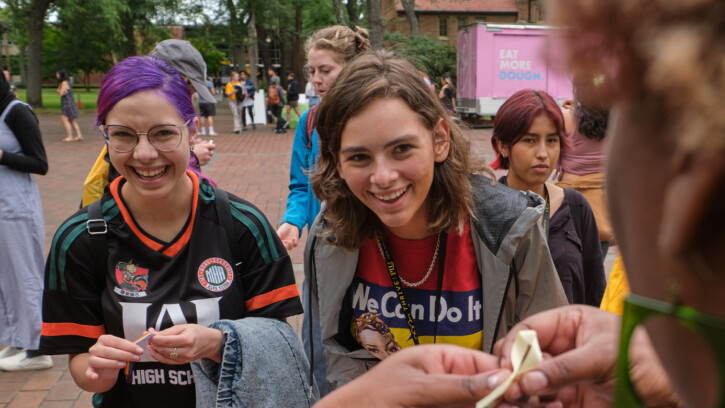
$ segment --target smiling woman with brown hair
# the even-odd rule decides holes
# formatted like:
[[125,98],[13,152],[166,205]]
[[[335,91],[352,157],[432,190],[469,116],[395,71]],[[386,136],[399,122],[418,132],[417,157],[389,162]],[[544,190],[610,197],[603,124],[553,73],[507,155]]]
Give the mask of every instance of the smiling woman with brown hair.
[[350,327],[369,313],[377,313],[402,348],[427,343],[448,343],[490,352],[495,340],[503,336],[514,323],[530,314],[567,303],[538,222],[545,203],[537,195],[520,193],[492,182],[484,162],[471,154],[469,142],[411,64],[391,53],[365,53],[346,65],[321,103],[317,123],[321,143],[319,165],[312,178],[312,189],[326,204],[312,229],[306,250],[306,272],[315,314],[319,317],[323,344],[328,354],[328,378],[333,386],[344,385],[378,361],[350,332]]

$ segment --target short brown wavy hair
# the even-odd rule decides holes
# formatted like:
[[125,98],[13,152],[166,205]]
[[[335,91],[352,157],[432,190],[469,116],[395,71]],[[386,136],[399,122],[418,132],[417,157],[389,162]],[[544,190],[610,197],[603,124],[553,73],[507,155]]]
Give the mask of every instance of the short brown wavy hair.
[[325,222],[321,235],[328,238],[332,244],[349,249],[360,248],[366,240],[383,231],[383,226],[376,215],[355,197],[338,173],[339,155],[342,133],[346,123],[366,106],[376,100],[387,98],[400,98],[418,115],[422,123],[432,131],[437,122],[442,119],[447,122],[450,129],[450,146],[448,156],[443,162],[435,164],[433,182],[427,198],[428,210],[428,229],[432,234],[455,229],[462,231],[466,215],[473,217],[473,201],[469,177],[472,173],[487,172],[494,176],[483,159],[472,156],[469,142],[463,135],[460,127],[453,122],[436,96],[432,93],[414,67],[406,60],[392,53],[382,51],[362,54],[346,65],[319,106],[316,126],[320,139],[320,156],[317,170],[311,177],[313,191],[321,201],[326,201]]

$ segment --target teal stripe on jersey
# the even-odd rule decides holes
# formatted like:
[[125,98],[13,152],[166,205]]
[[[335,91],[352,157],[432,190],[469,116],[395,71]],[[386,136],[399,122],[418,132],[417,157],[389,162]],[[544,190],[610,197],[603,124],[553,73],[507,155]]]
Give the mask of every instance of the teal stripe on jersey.
[[278,254],[274,239],[272,235],[271,229],[265,218],[258,210],[253,207],[240,203],[231,201],[231,204],[235,207],[243,211],[247,211],[256,217],[263,226],[265,230],[266,236],[269,243],[269,247],[272,254],[272,258],[275,259],[279,258],[279,254]]
[[259,230],[252,220],[250,219],[235,207],[231,207],[232,216],[244,224],[252,233],[256,240],[259,249],[266,264],[271,262],[269,252],[262,236]]
[[[73,218],[61,226],[55,236],[51,249],[50,269],[48,281],[48,289],[53,290],[57,290],[59,281],[62,290],[66,292],[67,286],[64,274],[65,273],[66,253],[69,247],[86,227],[86,222],[88,219],[88,214],[84,213]],[[107,222],[118,215],[120,211],[114,200],[109,200],[102,204],[103,219]],[[64,239],[60,247],[59,255],[56,251],[58,239],[70,228],[76,225],[68,235]]]
[[87,214],[84,213],[72,218],[62,225],[55,233],[51,247],[49,264],[50,262],[50,269],[48,279],[48,290],[57,290],[57,280],[58,282],[56,259],[56,250],[58,241],[65,232],[66,230],[79,222],[85,222],[87,219]]
[[66,261],[67,251],[70,246],[77,237],[86,230],[86,224],[79,224],[68,234],[66,238],[63,242],[60,249],[60,254],[58,258],[58,263],[59,279],[62,291],[67,291],[67,283],[65,277],[65,265]]

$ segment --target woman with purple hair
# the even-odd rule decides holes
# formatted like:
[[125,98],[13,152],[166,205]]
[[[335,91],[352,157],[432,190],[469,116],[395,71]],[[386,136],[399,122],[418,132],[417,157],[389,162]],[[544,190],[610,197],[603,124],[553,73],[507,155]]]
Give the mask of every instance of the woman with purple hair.
[[[46,266],[41,349],[48,354],[70,354],[70,371],[78,387],[96,393],[96,407],[195,406],[194,377],[189,363],[202,359],[221,364],[225,350],[226,332],[206,326],[221,319],[235,320],[250,316],[280,319],[302,312],[290,260],[265,216],[250,203],[200,181],[196,174],[186,169],[198,123],[184,77],[166,63],[153,57],[131,57],[119,63],[107,73],[99,92],[96,123],[108,146],[111,163],[120,173],[98,204],[83,208],[62,224],[56,233]],[[98,245],[100,235],[105,245]]]

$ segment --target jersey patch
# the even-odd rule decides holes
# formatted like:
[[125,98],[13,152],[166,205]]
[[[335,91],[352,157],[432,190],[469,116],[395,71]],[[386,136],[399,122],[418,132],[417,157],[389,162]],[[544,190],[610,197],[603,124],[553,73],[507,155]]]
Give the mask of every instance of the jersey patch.
[[146,290],[148,286],[148,269],[139,267],[139,266],[132,263],[118,262],[116,265],[115,273],[116,279],[118,285],[114,288],[114,292],[127,297],[143,297],[147,296]]
[[231,286],[234,276],[233,270],[229,262],[221,258],[215,257],[205,260],[199,267],[197,273],[200,284],[206,289],[213,292],[220,292],[225,290]]

